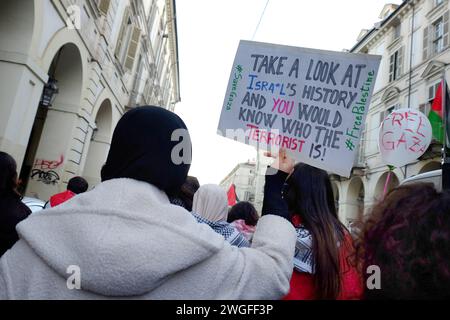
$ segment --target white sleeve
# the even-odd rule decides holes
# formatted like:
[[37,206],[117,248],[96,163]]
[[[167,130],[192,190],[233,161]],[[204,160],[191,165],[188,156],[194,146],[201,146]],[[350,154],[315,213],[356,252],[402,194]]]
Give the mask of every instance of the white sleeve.
[[4,278],[4,270],[2,267],[2,262],[0,259],[0,300],[4,300],[8,299],[7,288],[6,282]]
[[241,275],[236,284],[235,289],[239,296],[238,299],[280,299],[289,292],[290,281],[293,271],[293,260],[295,251],[296,235],[295,229],[289,221],[281,217],[273,215],[265,215],[259,221],[253,239],[251,248],[243,248],[239,249],[238,265],[240,270],[237,270]]

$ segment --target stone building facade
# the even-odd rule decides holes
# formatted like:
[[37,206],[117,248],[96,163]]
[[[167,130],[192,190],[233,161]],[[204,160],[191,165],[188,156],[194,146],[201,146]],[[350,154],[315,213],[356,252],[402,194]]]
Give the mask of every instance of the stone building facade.
[[382,58],[364,130],[360,144],[359,155],[355,161],[350,179],[332,175],[333,186],[341,220],[348,225],[368,212],[373,205],[382,198],[385,184],[388,190],[398,185],[406,178],[422,173],[440,168],[442,145],[433,140],[426,153],[416,161],[405,166],[395,169],[387,184],[388,168],[382,161],[378,148],[378,135],[380,124],[389,113],[398,108],[408,108],[419,110],[428,115],[438,84],[444,76],[448,79],[450,58],[449,11],[450,5],[448,0],[405,0],[400,5],[386,4],[380,15],[380,20],[369,30],[362,30],[355,45],[349,52],[381,55]]
[[137,105],[151,104],[172,110],[180,98],[176,16],[175,0],[3,0],[0,5],[0,143],[0,150],[10,153],[17,161],[23,188],[27,195],[46,200],[53,194],[64,190],[68,180],[77,174],[86,178],[92,187],[100,181],[99,173],[108,152],[113,129],[123,113]]

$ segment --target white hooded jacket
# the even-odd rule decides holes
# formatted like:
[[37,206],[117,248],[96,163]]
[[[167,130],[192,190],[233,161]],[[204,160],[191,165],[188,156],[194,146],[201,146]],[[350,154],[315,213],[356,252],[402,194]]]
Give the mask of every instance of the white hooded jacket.
[[[253,240],[252,248],[241,248],[233,247],[206,225],[197,223],[194,217],[186,210],[170,203],[165,193],[150,184],[130,179],[114,179],[102,183],[93,190],[75,197],[61,205],[32,215],[17,226],[20,240],[0,258],[0,299],[101,299],[110,298],[155,299],[278,299],[287,293],[292,272],[296,237],[295,229],[286,219],[269,214],[260,219]],[[79,268],[81,289],[69,289],[68,285],[76,268]]]

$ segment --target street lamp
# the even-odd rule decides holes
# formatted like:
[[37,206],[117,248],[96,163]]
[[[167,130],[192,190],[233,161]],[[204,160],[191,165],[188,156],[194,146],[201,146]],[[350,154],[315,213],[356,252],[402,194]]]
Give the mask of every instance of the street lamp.
[[59,90],[57,84],[57,80],[51,77],[50,77],[48,81],[45,85],[43,91],[40,102],[41,106],[48,107],[52,106],[57,94],[59,93]]

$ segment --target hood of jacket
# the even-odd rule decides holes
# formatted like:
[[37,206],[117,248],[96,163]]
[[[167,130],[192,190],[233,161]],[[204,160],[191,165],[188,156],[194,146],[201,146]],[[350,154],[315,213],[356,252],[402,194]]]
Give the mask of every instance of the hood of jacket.
[[205,225],[197,223],[194,217],[183,208],[171,204],[166,194],[151,184],[131,179],[122,178],[105,181],[91,191],[76,196],[70,201],[53,208],[32,215],[17,226],[18,234],[46,264],[66,279],[71,275],[66,272],[71,265],[79,267],[81,279],[81,289],[105,296],[135,296],[147,293],[164,283],[171,275],[186,269],[207,259],[222,249],[225,240]]

